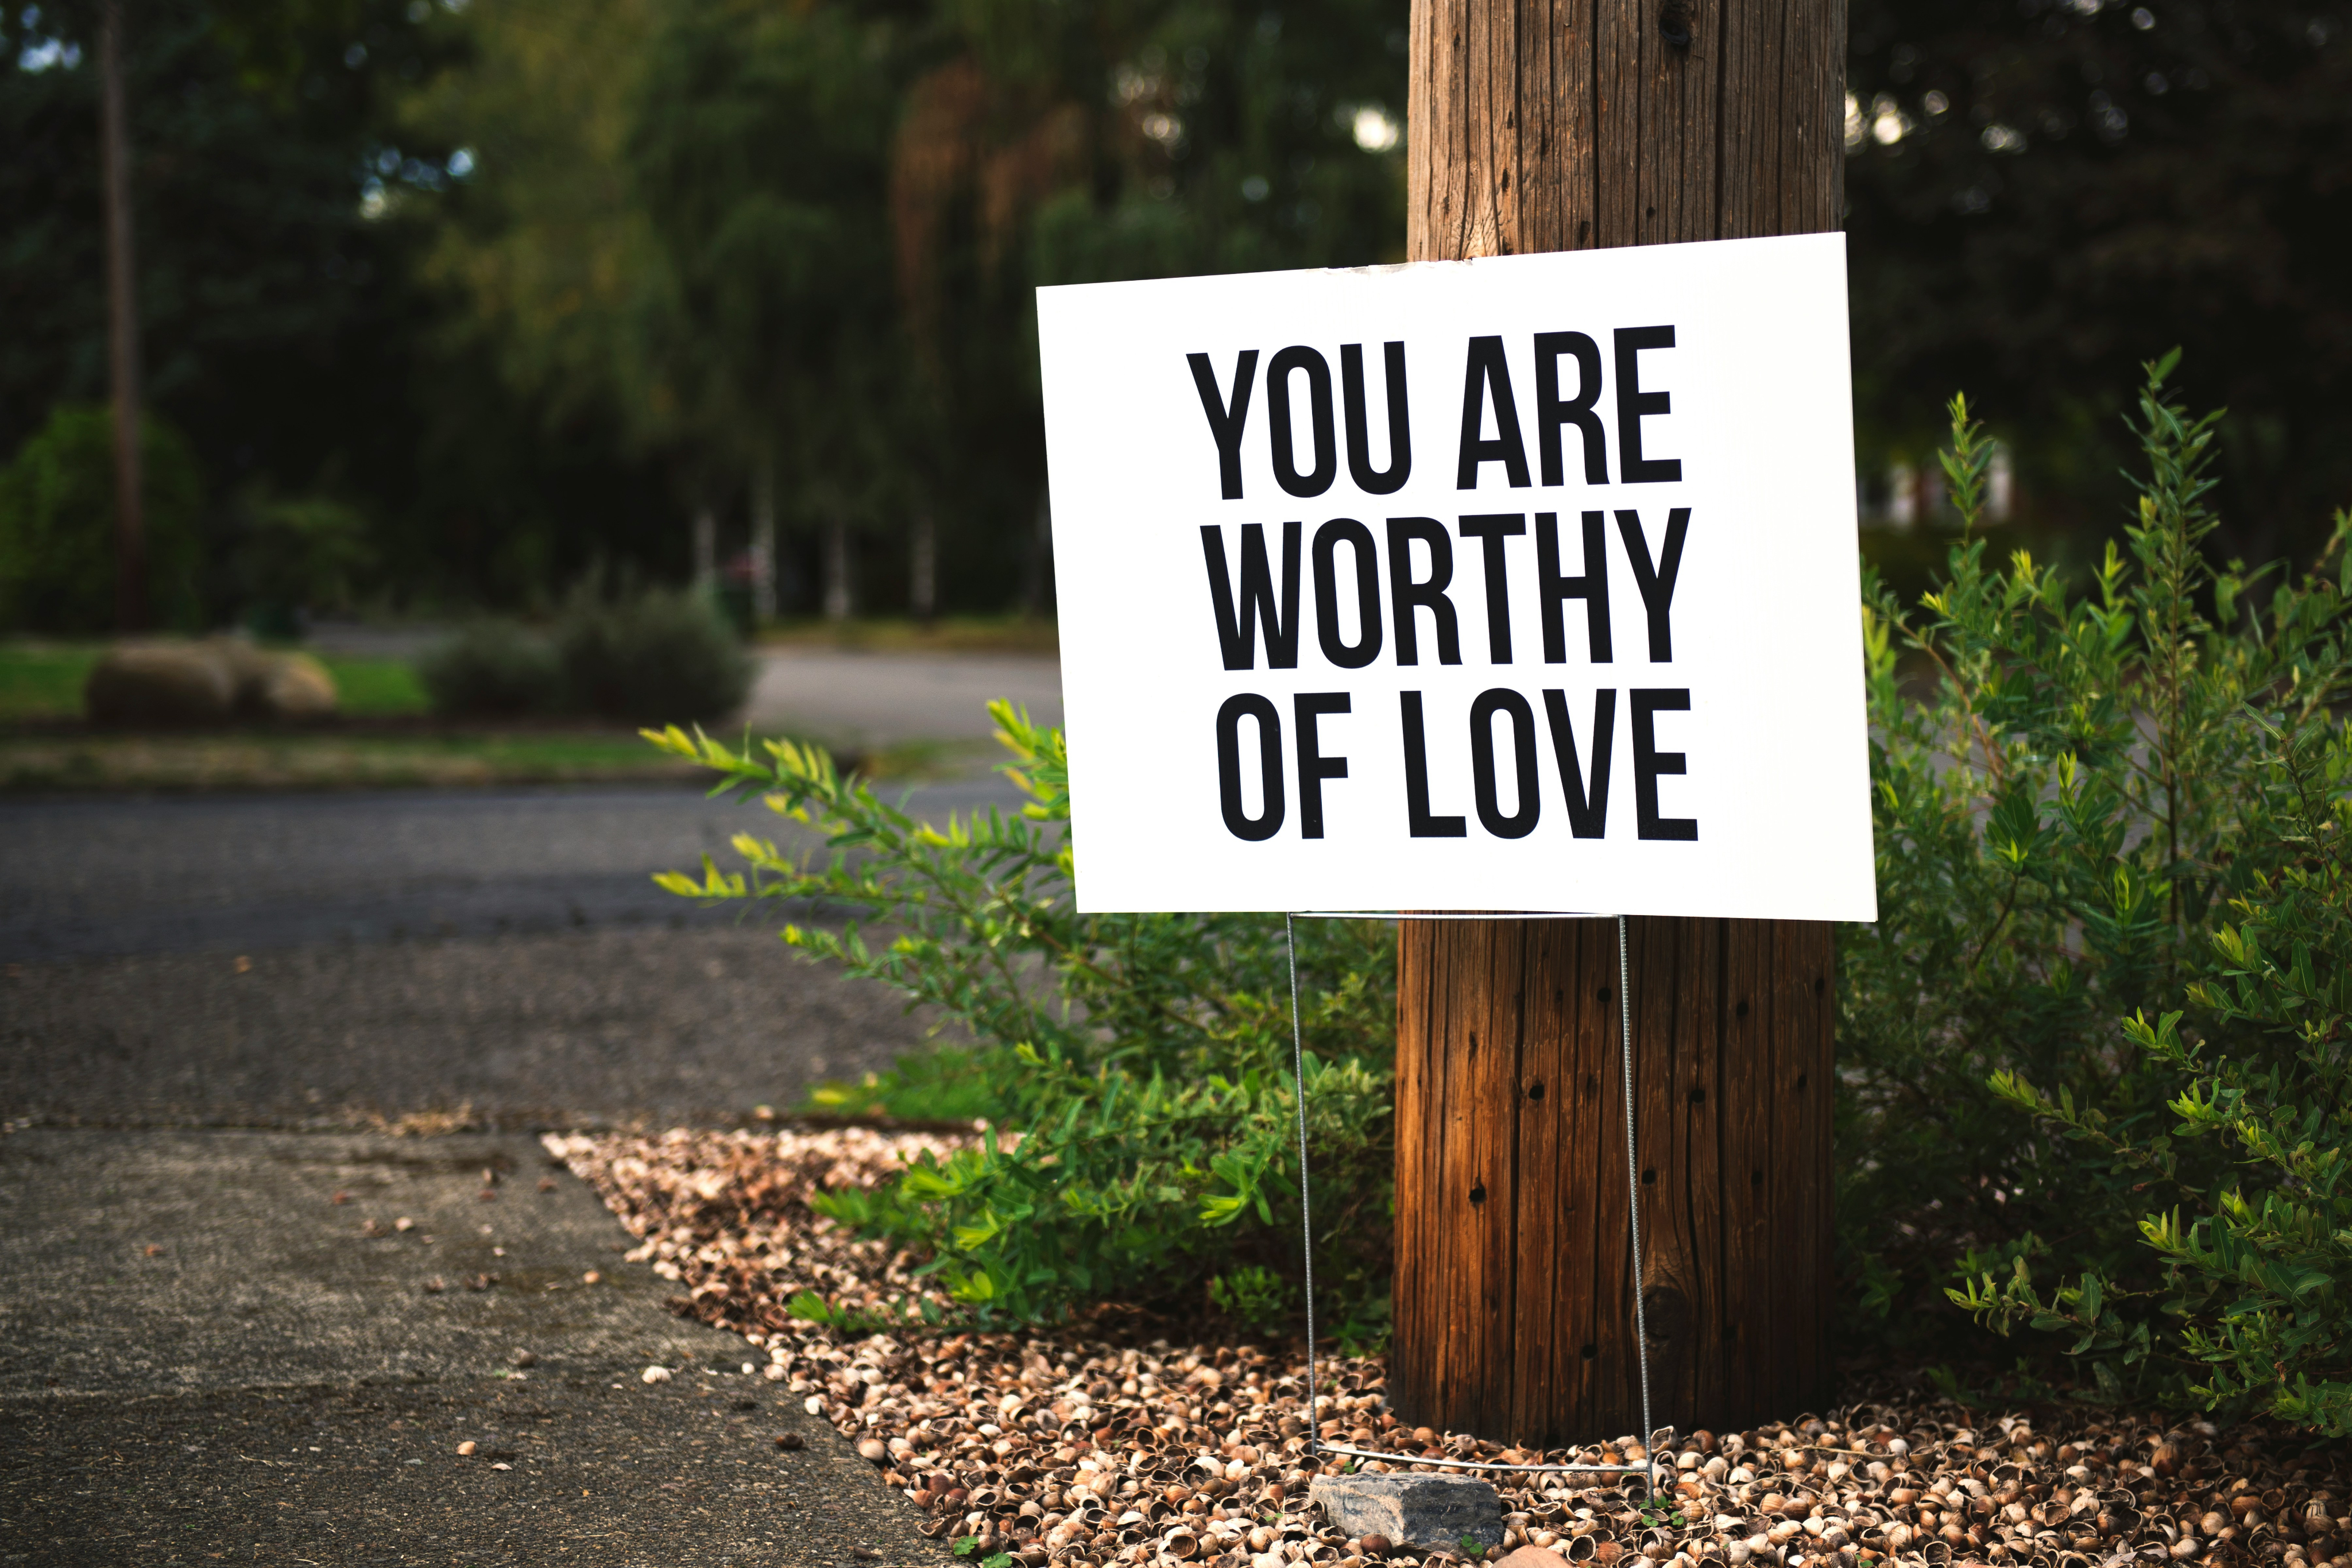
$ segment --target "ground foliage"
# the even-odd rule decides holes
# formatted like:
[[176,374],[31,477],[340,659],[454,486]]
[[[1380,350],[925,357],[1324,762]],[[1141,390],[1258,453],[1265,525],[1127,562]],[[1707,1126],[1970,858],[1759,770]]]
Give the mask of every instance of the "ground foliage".
[[[931,825],[915,820],[814,747],[768,741],[759,756],[673,728],[654,737],[663,748],[718,770],[730,789],[824,835],[825,852],[804,858],[747,832],[734,841],[748,869],[662,877],[671,891],[707,901],[764,898],[849,913],[847,926],[788,925],[787,943],[937,1008],[981,1041],[971,1051],[909,1064],[871,1095],[978,1111],[992,1124],[982,1145],[919,1164],[894,1189],[825,1198],[838,1218],[930,1248],[949,1295],[988,1316],[1036,1317],[1108,1298],[1241,1309],[1286,1322],[1299,1254],[1289,963],[1281,920],[1248,915],[1081,915],[1074,909],[1064,739],[1003,704],[992,708],[1030,806]],[[1384,926],[1304,921],[1296,927],[1318,1248],[1333,1299],[1353,1309],[1352,1335],[1377,1334],[1389,1255],[1394,945]]]
[[[2204,1396],[2340,1429],[2347,1405],[2340,1381],[2341,987],[2348,945],[2338,839],[2347,750],[2333,715],[2351,664],[2343,539],[2304,578],[2208,560],[2216,415],[2192,416],[2170,395],[2171,358],[2147,367],[2134,428],[2144,455],[2136,517],[2084,586],[2022,552],[1996,566],[1973,533],[1991,446],[1960,399],[1946,469],[1969,526],[1937,588],[1908,611],[1874,582],[1865,609],[1880,921],[1841,932],[1840,1242],[1851,1339],[1916,1356],[1950,1354],[1954,1301],[1992,1326],[2074,1327],[2073,1342],[2036,1342],[2035,1375],[2107,1398]],[[1280,929],[1262,917],[1074,914],[1061,737],[999,710],[1031,808],[935,830],[892,808],[817,751],[775,744],[760,758],[671,729],[658,742],[826,837],[828,852],[806,862],[748,834],[735,843],[750,869],[665,879],[690,897],[817,900],[889,925],[887,939],[796,925],[786,940],[941,1008],[983,1044],[836,1097],[839,1108],[978,1113],[1023,1134],[916,1170],[892,1192],[829,1198],[838,1218],[933,1249],[957,1300],[1024,1316],[1111,1296],[1167,1301],[1209,1285],[1212,1303],[1275,1320],[1290,1301],[1288,1099]],[[1373,1299],[1387,1248],[1393,943],[1378,927],[1302,926],[1310,1110],[1328,1239],[1352,1270],[1340,1300]],[[2074,1281],[2041,1296],[2035,1260],[2055,1260]]]
[[[2347,938],[2340,850],[2347,745],[2333,712],[2351,671],[2344,514],[2320,570],[2300,579],[2207,559],[2217,414],[2191,418],[2167,391],[2170,358],[2149,367],[2134,427],[2144,455],[2137,519],[2080,589],[2022,553],[1995,568],[1974,538],[1954,547],[1945,581],[1911,612],[1877,591],[1868,619],[1880,922],[1842,931],[1840,1232],[1865,1311],[1921,1307],[1955,1254],[1965,1284],[1951,1298],[1991,1324],[2074,1329],[2063,1354],[2087,1390],[2110,1398],[2161,1393],[2264,1403],[2285,1416],[2343,1430],[2340,1150],[2346,1124],[2337,994]],[[1964,401],[1956,401],[1948,478],[1973,522],[1987,450]],[[1934,1335],[1938,1312],[1892,1313],[1887,1333]],[[2032,1283],[2037,1259],[2076,1279],[2046,1300]]]
[[[1476,1559],[1475,1543],[1435,1549],[1346,1536],[1313,1506],[1304,1347],[1217,1331],[1234,1326],[1114,1312],[1013,1333],[929,1333],[811,1322],[793,1301],[817,1292],[878,1309],[919,1291],[910,1252],[845,1233],[818,1213],[829,1195],[887,1186],[908,1158],[971,1137],[843,1130],[550,1135],[545,1145],[598,1190],[641,1244],[630,1256],[676,1284],[672,1309],[745,1336],[791,1405],[824,1416],[928,1518],[923,1531],[993,1567],[1290,1568],[1440,1567]],[[1320,1437],[1411,1457],[1396,1469],[1440,1458],[1562,1468],[1495,1472],[1505,1531],[1490,1560],[1524,1546],[1599,1568],[1831,1568],[2199,1563],[2204,1568],[2325,1568],[2351,1560],[2343,1447],[2267,1423],[2173,1422],[2142,1409],[2040,1409],[1853,1393],[1854,1402],[1742,1432],[1678,1432],[1658,1490],[1569,1467],[1639,1458],[1631,1436],[1546,1453],[1410,1425],[1386,1407],[1385,1367],[1378,1357],[1334,1357],[1317,1362],[1313,1421]]]

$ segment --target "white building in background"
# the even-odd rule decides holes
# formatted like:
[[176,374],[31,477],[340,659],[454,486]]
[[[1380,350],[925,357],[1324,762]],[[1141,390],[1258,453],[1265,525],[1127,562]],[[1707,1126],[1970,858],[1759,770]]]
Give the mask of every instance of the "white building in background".
[[[1883,469],[1857,474],[1858,516],[1863,526],[1904,532],[1917,527],[1957,523],[1940,465],[1916,465],[1907,458],[1895,458]],[[1985,523],[2006,523],[2014,514],[2016,488],[2011,457],[2006,446],[1996,443],[1987,467],[1982,513]]]
[[1889,466],[1886,476],[1887,492],[1885,517],[1888,526],[1901,531],[1907,531],[1916,524],[1918,514],[1916,472],[1908,461],[1898,460]]
[[2014,501],[2014,474],[2010,454],[2005,444],[1995,444],[1988,466],[1984,510],[1986,520],[1996,523],[2008,521],[2011,516]]

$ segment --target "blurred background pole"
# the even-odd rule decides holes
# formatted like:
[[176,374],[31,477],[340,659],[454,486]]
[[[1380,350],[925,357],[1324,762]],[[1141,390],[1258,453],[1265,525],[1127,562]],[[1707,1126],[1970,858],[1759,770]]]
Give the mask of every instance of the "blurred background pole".
[[754,632],[774,621],[778,613],[775,458],[772,448],[761,448],[752,476],[751,565],[752,573],[751,612]]
[[[1639,1427],[1618,1040],[1618,966],[1613,923],[1466,921],[1399,925],[1396,1328],[1388,1394],[1408,1423],[1547,1446],[1620,1436]],[[1823,231],[1840,226],[1845,0],[1412,0],[1409,68],[1408,256],[1418,261]],[[1827,925],[1640,918],[1630,924],[1646,1307],[1655,1420],[1726,1429],[1822,1405],[1829,1391],[1832,947]],[[1522,325],[1600,330],[1618,324],[1567,300],[1559,320]]]
[[918,509],[911,531],[909,599],[910,612],[918,623],[927,628],[933,624],[937,616],[937,532],[935,514],[927,500]]
[[129,135],[122,70],[122,22],[121,0],[101,0],[100,42],[101,141],[106,210],[110,367],[116,477],[116,623],[120,632],[143,631],[147,621],[142,466],[140,438],[142,404]]
[[705,599],[715,599],[718,590],[717,545],[717,518],[713,509],[706,501],[697,505],[692,522],[693,580],[696,591]]

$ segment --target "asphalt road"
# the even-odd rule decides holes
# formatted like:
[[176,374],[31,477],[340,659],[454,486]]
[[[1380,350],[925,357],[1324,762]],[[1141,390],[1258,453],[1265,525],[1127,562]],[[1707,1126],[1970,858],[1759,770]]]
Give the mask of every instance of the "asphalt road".
[[[934,1022],[884,989],[803,962],[775,939],[787,909],[700,909],[652,885],[654,871],[695,868],[705,851],[730,863],[729,838],[744,828],[786,841],[790,826],[765,810],[677,789],[636,789],[8,802],[0,815],[0,1119],[56,1125],[214,1126],[569,1125],[738,1123],[757,1104],[790,1105],[824,1077],[863,1074],[924,1043]],[[910,806],[935,817],[1013,800],[1008,787],[991,779],[910,792]]]
[[[794,827],[759,806],[708,800],[691,789],[643,787],[0,800],[0,964],[77,957],[389,943],[423,939],[617,928],[676,928],[726,922],[653,886],[650,875],[665,869],[696,870],[705,852],[731,865],[730,838],[741,831],[792,842]],[[917,813],[938,816],[1019,803],[1010,785],[996,778],[912,789],[905,797]]]
[[935,657],[792,648],[761,649],[759,673],[746,708],[751,722],[848,745],[880,746],[912,740],[987,740],[994,729],[985,705],[1003,697],[1024,706],[1040,724],[1061,725],[1063,716],[1059,661],[1050,658],[982,654]]

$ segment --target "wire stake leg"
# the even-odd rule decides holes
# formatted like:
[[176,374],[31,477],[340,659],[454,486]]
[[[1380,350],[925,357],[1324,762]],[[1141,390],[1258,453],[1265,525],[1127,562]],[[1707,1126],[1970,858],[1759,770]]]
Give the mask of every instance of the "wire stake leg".
[[1618,1001],[1621,1022],[1622,1082],[1624,1103],[1633,1282],[1637,1337],[1637,1360],[1643,1427],[1642,1440],[1646,1457],[1653,1447],[1655,1432],[1653,1426],[1646,1349],[1645,1286],[1639,1208],[1640,1185],[1636,1140],[1628,931],[1627,918],[1621,914],[1616,918],[1620,980]]
[[1303,1058],[1303,1030],[1299,1008],[1295,917],[1286,913],[1286,934],[1294,1041],[1294,1077],[1299,1161],[1299,1184],[1305,1267],[1307,1451],[1310,1456],[1317,1452],[1320,1425],[1316,1404],[1316,1387],[1313,1254],[1308,1173],[1308,1142]]
[[[1647,1353],[1643,1249],[1639,1212],[1640,1190],[1633,1061],[1628,918],[1614,915],[1618,949],[1622,1088],[1624,1101],[1629,1218],[1643,1463],[1637,1465],[1512,1465],[1386,1453],[1321,1442],[1318,1410],[1312,1226],[1309,1201],[1307,1120],[1296,939],[1297,912],[1286,913],[1285,928],[1293,1031],[1294,1066],[1303,1252],[1305,1270],[1307,1453],[1311,1458],[1323,1451],[1370,1460],[1476,1470],[1643,1474],[1651,1493],[1655,1493],[1657,1472]],[[1593,918],[1590,916],[1533,915],[1524,918]],[[1374,914],[1371,918],[1406,919],[1401,915]],[[1312,917],[1354,917],[1314,912]]]

